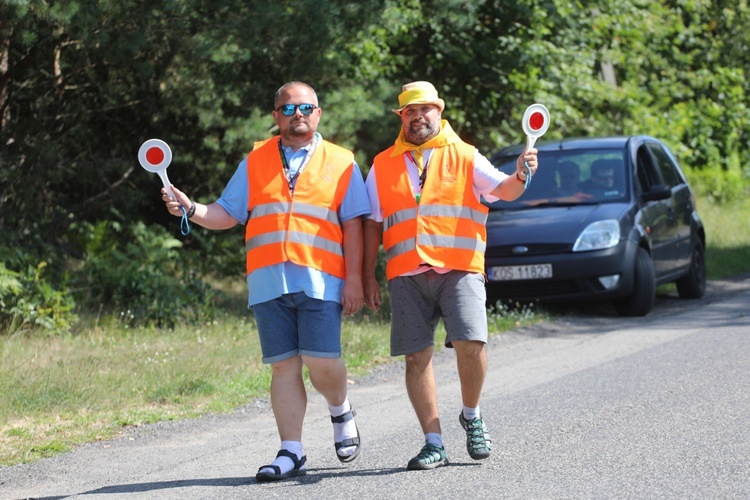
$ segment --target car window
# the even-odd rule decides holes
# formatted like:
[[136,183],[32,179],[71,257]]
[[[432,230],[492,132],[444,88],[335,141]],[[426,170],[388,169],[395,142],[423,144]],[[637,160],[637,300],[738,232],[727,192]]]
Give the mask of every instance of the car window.
[[646,146],[653,155],[658,169],[664,184],[671,188],[683,183],[682,179],[677,171],[675,166],[672,160],[660,144],[648,143]]
[[642,145],[638,150],[636,155],[637,161],[637,178],[642,192],[647,192],[651,191],[652,187],[662,183],[661,179],[659,174],[654,166],[654,161],[648,150]]
[[[627,193],[624,151],[620,149],[603,149],[597,150],[563,151],[539,151],[539,167],[529,189],[513,202],[499,201],[489,205],[493,209],[502,209],[544,205],[560,205],[583,204],[622,201]],[[515,175],[517,156],[496,158],[495,166],[506,174]]]
[[637,152],[637,179],[642,192],[646,193],[652,190],[656,185],[662,185],[671,188],[685,183],[684,179],[677,169],[678,168],[668,152],[659,144],[650,142],[640,146]]

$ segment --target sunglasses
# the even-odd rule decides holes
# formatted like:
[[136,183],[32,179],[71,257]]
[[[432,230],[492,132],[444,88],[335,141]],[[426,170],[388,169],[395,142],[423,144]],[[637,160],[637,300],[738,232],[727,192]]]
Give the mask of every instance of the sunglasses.
[[300,112],[303,115],[309,116],[317,106],[310,104],[301,104],[297,105],[293,104],[287,104],[279,107],[275,110],[281,112],[283,116],[289,117],[294,115],[298,108]]

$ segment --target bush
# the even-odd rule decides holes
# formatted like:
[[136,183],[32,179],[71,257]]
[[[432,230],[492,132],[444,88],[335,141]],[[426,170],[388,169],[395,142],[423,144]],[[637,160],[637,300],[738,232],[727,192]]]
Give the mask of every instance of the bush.
[[[12,335],[29,329],[38,328],[52,334],[69,332],[72,325],[77,318],[73,311],[75,307],[75,301],[65,286],[60,291],[45,275],[47,261],[39,260],[19,251],[12,259],[9,252],[3,251],[3,260],[0,264],[0,333]],[[10,267],[6,267],[6,262]]]
[[748,193],[747,183],[743,177],[742,172],[738,169],[727,170],[715,169],[685,169],[685,173],[691,185],[698,196],[720,204],[727,204],[740,201],[746,197]]
[[199,277],[199,269],[192,265],[191,256],[199,257],[198,252],[181,252],[182,242],[169,235],[161,226],[148,227],[139,221],[126,229],[116,222],[103,221],[94,226],[85,224],[78,230],[87,238],[86,255],[80,275],[81,287],[81,303],[92,310],[101,309],[129,325],[154,325],[160,327],[173,327],[179,323],[199,323],[211,320],[215,313],[217,293]]

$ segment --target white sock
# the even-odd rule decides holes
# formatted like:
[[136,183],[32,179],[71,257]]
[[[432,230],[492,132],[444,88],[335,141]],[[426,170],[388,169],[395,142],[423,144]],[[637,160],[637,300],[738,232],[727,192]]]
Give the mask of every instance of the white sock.
[[[303,451],[302,443],[295,441],[281,441],[281,449],[283,449],[291,452],[295,454],[298,460],[302,459]],[[294,468],[294,462],[288,457],[282,456],[276,458],[271,465],[279,466],[280,474],[283,474],[290,471]],[[266,467],[258,471],[263,472],[276,473],[273,469]],[[303,464],[302,468],[304,468]]]
[[[334,442],[342,442],[343,440],[357,437],[357,430],[354,418],[343,423],[333,423],[334,435]],[[347,396],[347,398],[343,404],[338,406],[328,404],[330,415],[335,417],[343,415],[351,410],[351,406]],[[356,446],[341,447],[337,452],[342,457],[350,456],[356,450]]]
[[442,436],[440,433],[426,433],[425,436],[425,441],[427,444],[431,444],[438,447],[443,447]]
[[469,421],[480,417],[481,415],[479,405],[475,408],[471,408],[464,406],[463,409],[463,415],[466,420]]
[[338,416],[342,415],[347,412],[350,411],[351,407],[350,403],[347,397],[342,405],[337,406],[328,404],[329,411],[332,416]]

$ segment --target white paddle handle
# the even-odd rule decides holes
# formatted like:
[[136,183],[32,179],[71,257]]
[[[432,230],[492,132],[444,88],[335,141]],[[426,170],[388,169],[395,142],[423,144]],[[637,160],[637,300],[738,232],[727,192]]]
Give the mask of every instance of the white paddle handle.
[[171,184],[168,178],[166,171],[166,169],[162,170],[159,170],[157,173],[161,179],[164,187],[168,195],[176,200],[176,198],[172,190],[171,189]]

